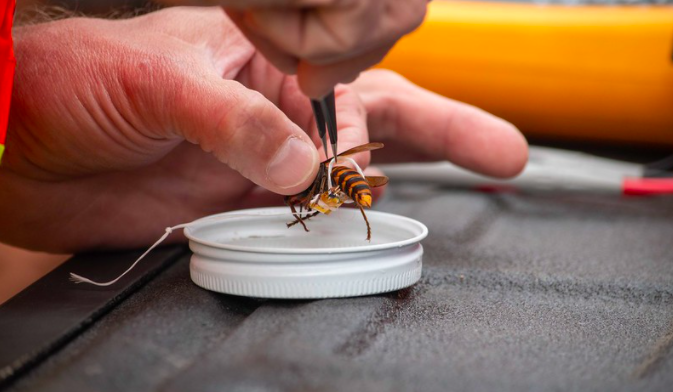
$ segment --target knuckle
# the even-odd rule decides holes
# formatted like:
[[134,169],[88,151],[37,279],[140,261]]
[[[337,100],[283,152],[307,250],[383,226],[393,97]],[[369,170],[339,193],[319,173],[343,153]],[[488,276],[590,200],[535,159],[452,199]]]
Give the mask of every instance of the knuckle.
[[387,5],[389,13],[394,22],[395,30],[400,36],[409,33],[419,27],[425,18],[427,11],[427,0],[405,1],[399,1],[389,0]]
[[407,79],[401,75],[394,71],[386,69],[374,69],[366,72],[372,77],[375,78],[387,86],[397,85],[401,83],[408,83]]
[[[155,100],[160,99],[160,100],[174,98],[177,91],[173,88],[166,88],[175,83],[175,78],[171,77],[174,60],[162,53],[142,53],[127,53],[123,61],[123,66],[119,68],[120,74],[120,82],[126,95],[131,101],[150,106]],[[157,94],[157,86],[162,86],[161,91],[162,94]]]

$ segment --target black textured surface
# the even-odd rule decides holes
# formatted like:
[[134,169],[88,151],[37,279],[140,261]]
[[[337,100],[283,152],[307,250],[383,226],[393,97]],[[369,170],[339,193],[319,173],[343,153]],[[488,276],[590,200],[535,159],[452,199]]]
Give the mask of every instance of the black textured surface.
[[615,197],[560,197],[488,195],[444,189],[397,186],[378,208],[419,219],[429,226],[431,234],[425,241],[424,276],[415,287],[395,293],[361,298],[314,301],[263,301],[210,293],[190,284],[186,257],[129,298],[57,354],[13,385],[12,391],[62,391],[85,390],[108,391],[361,391],[530,390],[671,391],[673,376],[673,199],[622,199]]
[[141,252],[123,252],[99,254],[83,254],[72,258],[5,303],[0,308],[0,386],[5,385],[56,351],[144,284],[186,251],[182,246],[158,249],[115,285],[103,288],[89,285],[77,285],[69,281],[69,273],[74,272],[98,281],[104,281],[124,271],[132,261],[139,256]]

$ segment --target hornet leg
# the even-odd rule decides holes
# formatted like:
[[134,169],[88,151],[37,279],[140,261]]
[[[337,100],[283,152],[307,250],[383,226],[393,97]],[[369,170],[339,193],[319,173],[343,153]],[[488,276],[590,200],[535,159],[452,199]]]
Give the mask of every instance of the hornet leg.
[[359,208],[366,223],[367,229],[367,236],[366,240],[369,241],[371,240],[371,228],[367,218],[364,210],[363,207],[358,205]]
[[[287,224],[288,228],[298,223],[302,223],[306,229],[306,227],[304,223],[304,221],[316,216],[321,212],[318,211],[316,211],[308,215],[302,219],[298,218],[293,222]],[[308,231],[310,230],[305,230]]]
[[296,219],[295,221],[287,224],[288,229],[289,228],[297,223],[301,223],[301,224],[306,232],[310,232],[306,226],[301,217],[297,212],[293,204],[291,204],[290,207],[293,215]]

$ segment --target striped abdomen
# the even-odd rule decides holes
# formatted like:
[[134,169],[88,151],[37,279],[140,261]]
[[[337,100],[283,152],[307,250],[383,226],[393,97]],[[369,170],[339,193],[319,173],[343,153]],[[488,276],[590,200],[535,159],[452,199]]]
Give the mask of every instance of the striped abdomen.
[[366,180],[356,171],[347,167],[341,166],[334,166],[331,173],[334,184],[339,186],[343,192],[344,192],[359,205],[365,207],[371,207],[372,195],[371,189]]

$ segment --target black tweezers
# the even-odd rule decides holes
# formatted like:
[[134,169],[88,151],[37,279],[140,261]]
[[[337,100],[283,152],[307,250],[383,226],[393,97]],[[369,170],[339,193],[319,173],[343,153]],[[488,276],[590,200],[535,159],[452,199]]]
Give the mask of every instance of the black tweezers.
[[327,146],[327,134],[328,132],[332,151],[333,158],[337,156],[337,127],[335,107],[335,95],[333,89],[328,95],[319,100],[311,99],[311,103],[318,129],[320,138],[321,138],[326,157],[329,157]]

